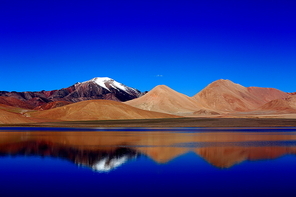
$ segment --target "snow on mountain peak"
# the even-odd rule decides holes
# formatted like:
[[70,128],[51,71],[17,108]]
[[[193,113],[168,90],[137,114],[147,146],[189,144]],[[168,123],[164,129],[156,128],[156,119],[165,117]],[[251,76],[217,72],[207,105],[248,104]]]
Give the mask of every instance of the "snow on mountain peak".
[[96,77],[91,80],[92,81],[101,82],[114,81],[114,80],[108,77]]
[[112,87],[117,89],[118,88],[124,91],[128,91],[127,90],[126,86],[125,86],[122,84],[114,80],[113,79],[112,83],[109,84],[112,86]]
[[108,77],[97,77],[90,80],[91,81],[97,83],[98,85],[110,91],[111,90],[107,87],[106,87],[105,83],[109,81],[114,81],[114,80]]
[[100,86],[110,91],[110,89],[105,85],[107,84],[113,88],[118,89],[120,89],[126,92],[128,91],[128,88],[124,85],[116,81],[115,80],[108,77],[97,77],[95,78],[94,78],[86,82],[92,81],[93,82],[94,82]]

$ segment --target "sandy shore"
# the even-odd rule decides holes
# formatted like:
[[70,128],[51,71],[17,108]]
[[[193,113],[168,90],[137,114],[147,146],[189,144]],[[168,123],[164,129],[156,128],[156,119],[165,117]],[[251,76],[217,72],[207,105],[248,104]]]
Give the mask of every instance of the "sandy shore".
[[76,121],[56,122],[36,123],[16,124],[12,124],[0,125],[1,126],[16,126],[39,127],[296,127],[296,119],[288,118],[268,118],[264,117],[260,118],[256,117],[257,118],[224,118],[218,117],[214,118],[197,117],[193,118],[179,118],[159,119],[123,120],[107,120],[85,121]]

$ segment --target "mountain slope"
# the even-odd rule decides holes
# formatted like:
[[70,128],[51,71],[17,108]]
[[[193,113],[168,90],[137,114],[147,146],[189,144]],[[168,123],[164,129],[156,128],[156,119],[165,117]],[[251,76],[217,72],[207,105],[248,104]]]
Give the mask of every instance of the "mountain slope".
[[33,109],[36,110],[46,110],[55,108],[64,106],[72,103],[73,102],[63,101],[54,101],[52,102],[46,103],[42,105],[35,108]]
[[2,108],[1,110],[0,108],[0,124],[7,124],[24,123],[28,123],[39,122],[36,120],[31,118],[25,117],[18,113],[15,113],[7,111]]
[[159,85],[154,88],[142,97],[138,98],[125,102],[126,104],[142,109],[152,111],[167,113],[179,114],[188,112],[192,112],[197,111],[201,109],[201,107],[197,101],[185,95],[175,91],[172,89],[164,85]]
[[0,96],[0,104],[2,104],[10,106],[19,107],[19,108],[32,109],[34,108],[34,105],[29,104],[28,102],[17,99],[18,98],[4,96]]
[[66,121],[94,120],[104,120],[125,119],[144,119],[167,118],[176,118],[177,116],[155,112],[151,112],[135,108],[120,102],[113,101],[107,100],[93,100],[89,101],[84,101],[44,111],[41,111],[30,113],[32,117]]
[[229,112],[236,111],[245,111],[254,110],[259,107],[270,101],[275,99],[286,98],[288,94],[279,90],[272,88],[267,88],[251,87],[247,88],[238,84],[233,83],[229,80],[217,80],[209,85],[201,91],[192,97],[204,107],[214,110]]
[[261,111],[271,111],[275,112],[290,113],[296,113],[296,95],[292,95],[286,98],[280,99],[276,99],[269,102],[265,104],[258,109]]

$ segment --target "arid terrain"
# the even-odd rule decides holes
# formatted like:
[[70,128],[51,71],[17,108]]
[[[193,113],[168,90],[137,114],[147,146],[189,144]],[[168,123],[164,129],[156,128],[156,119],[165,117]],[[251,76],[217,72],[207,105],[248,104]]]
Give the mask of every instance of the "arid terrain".
[[[180,93],[164,85],[158,85],[147,93],[141,93],[134,88],[130,88],[110,78],[95,78],[89,81],[75,84],[71,93],[66,89],[54,91],[36,92],[29,92],[19,93],[2,91],[2,96],[0,96],[0,124],[5,125],[12,125],[17,124],[35,126],[33,125],[48,126],[62,125],[67,126],[75,125],[80,126],[135,126],[140,127],[144,126],[177,127],[220,127],[235,126],[239,127],[256,126],[296,126],[296,95],[293,93],[287,93],[273,88],[245,87],[228,80],[217,80],[210,84],[202,90],[192,97]],[[105,97],[95,95],[104,92]],[[116,100],[114,96],[108,97],[108,95],[116,95]],[[118,98],[122,98],[121,102]],[[39,100],[43,98],[42,102]]]
[[167,86],[163,85],[159,85],[154,88],[146,94],[144,96],[125,102],[127,104],[144,110],[162,112],[162,113],[179,114],[188,113],[200,110],[202,106],[192,98],[180,93],[175,91]]
[[69,121],[90,120],[108,120],[129,119],[141,119],[164,118],[171,118],[178,117],[173,115],[155,112],[151,111],[147,111],[132,107],[119,102],[107,100],[91,100],[87,101],[83,101],[65,106],[52,109],[33,112],[28,114],[31,117],[48,119],[55,120]]

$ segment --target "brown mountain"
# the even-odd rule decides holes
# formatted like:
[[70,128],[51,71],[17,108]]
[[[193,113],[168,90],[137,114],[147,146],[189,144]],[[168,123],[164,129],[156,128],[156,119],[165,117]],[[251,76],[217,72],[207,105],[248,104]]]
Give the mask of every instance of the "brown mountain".
[[151,112],[135,108],[120,102],[113,101],[107,100],[91,100],[89,101],[82,101],[77,103],[71,104],[65,106],[43,111],[39,111],[27,114],[33,117],[40,118],[45,118],[54,120],[69,121],[92,120],[100,120],[123,119],[144,119],[167,118],[173,118],[178,117],[172,115],[154,112]]
[[[31,92],[14,92],[0,91],[0,97],[6,97],[5,101],[0,102],[1,103],[13,106],[16,106],[24,108],[32,109],[50,102],[61,101],[71,102],[72,103],[86,100],[101,99],[120,101],[125,101],[133,99],[138,97],[142,95],[140,91],[122,84],[110,78],[106,77],[97,77],[85,82],[75,84],[69,87],[58,90],[47,91]],[[12,101],[6,101],[10,99],[10,98],[15,99]]]
[[196,100],[178,92],[164,85],[159,85],[154,88],[146,94],[144,96],[125,102],[125,103],[134,107],[135,107],[146,110],[167,113],[176,114],[191,113],[197,111],[199,111],[202,107]]
[[248,87],[249,88],[234,83],[229,80],[217,80],[209,85],[200,92],[196,94],[193,98],[203,106],[210,109],[220,111],[228,112],[243,111],[247,111],[254,110],[258,108],[268,102],[275,99],[285,98],[288,97],[288,94],[279,90],[272,88]]
[[172,114],[186,116],[207,116],[240,112],[246,112],[251,113],[261,111],[276,112],[294,113],[293,96],[296,93],[286,93],[273,88],[245,87],[234,83],[229,80],[218,80],[210,84],[205,88],[194,96],[190,97],[175,91],[164,85],[157,86],[145,95],[136,89],[128,87],[112,79],[105,77],[93,79],[85,82],[75,84],[69,87],[58,90],[34,92],[10,92],[0,91],[0,104],[3,104],[28,109],[45,110],[63,106],[72,103],[88,100],[94,100],[98,99],[109,100],[122,101],[131,106],[145,110]]

